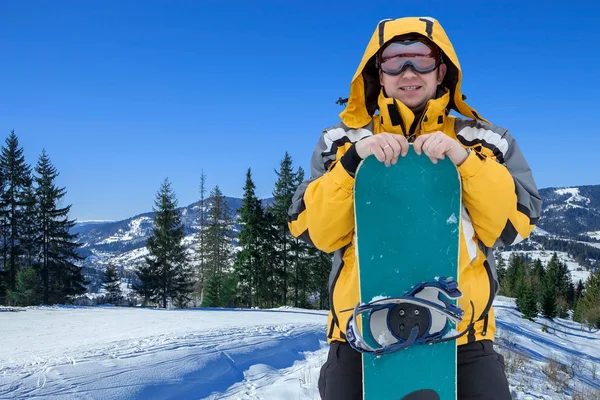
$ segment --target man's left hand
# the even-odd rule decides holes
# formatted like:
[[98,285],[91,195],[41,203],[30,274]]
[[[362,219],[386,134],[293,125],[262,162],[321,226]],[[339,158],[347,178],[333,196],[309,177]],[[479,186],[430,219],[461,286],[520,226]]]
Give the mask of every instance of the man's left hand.
[[464,147],[457,141],[440,131],[434,133],[421,135],[416,138],[413,144],[414,149],[419,156],[422,153],[429,157],[431,161],[435,164],[440,160],[448,156],[453,163],[457,166],[461,165],[465,161],[468,156],[468,154]]

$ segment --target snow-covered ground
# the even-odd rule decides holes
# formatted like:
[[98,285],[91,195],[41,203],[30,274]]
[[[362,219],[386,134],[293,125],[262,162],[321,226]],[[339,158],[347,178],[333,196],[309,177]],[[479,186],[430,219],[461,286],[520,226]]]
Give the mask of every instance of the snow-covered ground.
[[227,310],[169,310],[105,307],[34,307],[22,312],[0,312],[0,399],[34,398],[55,399],[159,399],[204,398],[215,392],[223,392],[233,385],[244,380],[244,372],[256,373],[259,365],[277,370],[291,367],[295,361],[303,358],[303,352],[319,350],[325,338],[326,316],[325,312],[300,310],[245,311]]
[[500,352],[504,355],[512,393],[514,399],[600,399],[600,334],[597,330],[591,331],[572,321],[557,318],[552,321],[539,317],[533,321],[523,320],[515,307],[514,299],[498,296],[494,302],[496,312],[498,333],[496,342]]
[[[327,347],[325,342],[326,312],[285,308],[274,310],[169,310],[105,307],[31,307],[20,313],[0,309],[0,399],[226,399],[230,400],[271,399],[319,399],[317,387],[319,369],[326,359]],[[511,299],[500,297],[494,302],[498,319],[498,348],[505,356],[511,389],[516,399],[596,399],[600,390],[600,333],[581,329],[580,325],[560,318],[552,322],[540,318],[533,322],[521,319]]]

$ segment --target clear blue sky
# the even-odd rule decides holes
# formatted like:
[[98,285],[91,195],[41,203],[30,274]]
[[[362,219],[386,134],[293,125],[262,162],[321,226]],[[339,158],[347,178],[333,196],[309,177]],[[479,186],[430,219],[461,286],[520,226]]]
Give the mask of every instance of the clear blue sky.
[[540,187],[600,184],[600,129],[598,124],[600,7],[593,2],[381,1],[308,2],[274,1],[16,1],[0,0],[0,141],[14,128],[29,161],[33,165],[44,147],[60,173],[58,184],[67,188],[66,204],[73,204],[71,217],[79,219],[121,219],[151,210],[156,192],[166,176],[171,180],[181,206],[197,201],[200,171],[205,170],[209,190],[218,184],[226,195],[241,197],[247,167],[251,167],[259,196],[270,197],[276,177],[274,171],[287,150],[296,165],[308,169],[311,153],[322,129],[335,124],[342,109],[334,101],[348,94],[349,84],[372,32],[381,19],[408,16],[433,16],[440,21],[453,42],[463,69],[463,90],[470,105],[491,122],[509,129],[520,143]]

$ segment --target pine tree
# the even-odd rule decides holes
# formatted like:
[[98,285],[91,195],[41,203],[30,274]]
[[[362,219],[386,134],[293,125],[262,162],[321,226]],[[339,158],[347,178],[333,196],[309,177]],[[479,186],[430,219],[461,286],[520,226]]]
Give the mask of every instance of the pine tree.
[[532,289],[534,293],[540,293],[542,287],[542,283],[545,275],[545,272],[543,264],[539,258],[534,261],[532,266],[531,277],[532,285]]
[[[294,237],[290,245],[290,249],[294,259],[293,262],[295,275],[293,280],[294,292],[294,307],[307,307],[308,302],[307,295],[307,288],[309,285],[309,276],[308,271],[309,265],[307,258],[308,245],[298,238]],[[304,180],[304,170],[299,166],[294,178],[294,193],[298,187]]]
[[219,293],[219,306],[223,307],[227,307],[231,308],[237,305],[237,293],[238,281],[234,273],[224,273],[222,277],[221,284],[221,289]]
[[556,280],[555,275],[557,271],[549,269],[546,272],[545,277],[543,281],[540,296],[540,306],[542,315],[547,318],[552,319],[556,317],[558,313],[558,307],[556,295],[555,280]]
[[206,234],[206,246],[205,250],[207,275],[208,283],[207,281],[209,299],[203,299],[203,306],[211,304],[216,307],[220,305],[221,298],[220,295],[223,282],[225,278],[225,274],[230,272],[232,260],[232,255],[233,221],[230,208],[225,198],[218,185],[210,193],[209,203],[210,207],[208,212]]
[[255,185],[252,179],[251,170],[247,169],[242,205],[238,211],[239,215],[238,223],[241,225],[241,230],[238,236],[238,245],[242,249],[237,253],[234,265],[238,278],[243,301],[250,307],[254,306],[259,278],[262,272],[261,243],[263,237],[264,223],[264,212],[262,205],[255,192]]
[[329,276],[332,265],[332,254],[326,253],[312,246],[308,247],[308,262],[310,266],[310,271],[311,277],[309,290],[314,291],[317,295],[319,299],[318,309],[328,309],[330,305],[329,302]]
[[518,295],[518,291],[521,286],[524,279],[526,275],[525,268],[525,264],[524,260],[520,256],[515,253],[512,253],[509,259],[509,265],[507,269],[505,280],[506,282],[505,286],[505,290],[506,296],[512,297],[516,298]]
[[29,306],[42,304],[42,283],[39,272],[33,268],[24,268],[18,271],[15,288],[14,290],[8,290],[7,295],[8,301],[18,306]]
[[39,241],[42,245],[40,261],[44,291],[43,304],[68,302],[71,297],[85,293],[87,283],[82,273],[82,268],[75,263],[82,260],[77,251],[81,245],[78,241],[78,234],[71,234],[71,230],[75,225],[75,221],[67,219],[72,205],[59,208],[66,193],[66,189],[56,187],[55,180],[59,175],[44,149],[35,168],[36,175],[34,178],[36,185],[35,191],[38,207],[36,211],[36,216],[39,232]]
[[279,288],[281,293],[283,305],[287,304],[288,282],[289,265],[290,261],[289,251],[289,244],[293,241],[293,237],[289,231],[288,220],[288,211],[292,203],[292,199],[295,191],[295,184],[296,178],[292,166],[292,161],[290,155],[286,152],[281,162],[279,171],[275,171],[278,178],[273,193],[274,203],[270,209],[275,219],[275,224],[278,234],[278,243],[281,263],[275,271],[276,279],[281,281]]
[[572,285],[569,271],[566,263],[561,262],[556,252],[554,253],[547,266],[546,272],[546,276],[548,279],[548,284],[554,288],[554,293],[558,307],[557,310],[559,316],[565,318],[568,310],[572,305],[569,301],[569,297],[574,297],[574,289],[571,293],[571,287]]
[[206,293],[203,299],[202,307],[220,307],[220,295],[222,283],[222,274],[218,273],[212,273],[208,278],[206,284]]
[[591,326],[596,328],[600,328],[600,268],[596,269],[590,276],[585,285],[586,288],[583,296],[580,300],[582,309],[582,320]]
[[519,291],[519,294],[516,301],[519,311],[523,314],[523,318],[531,320],[536,317],[538,313],[537,306],[537,300],[535,295],[529,283],[523,282]]
[[280,287],[280,282],[277,276],[276,270],[276,266],[281,264],[281,252],[276,245],[280,237],[276,224],[275,217],[272,212],[271,208],[267,208],[264,213],[264,223],[261,235],[261,271],[257,285],[257,290],[260,301],[259,306],[262,307],[264,306],[273,307],[279,302],[279,296],[275,288]]
[[21,247],[23,255],[23,266],[26,268],[39,267],[39,250],[42,246],[41,237],[39,233],[39,226],[37,218],[39,214],[39,208],[33,186],[26,189],[24,198],[23,219],[23,228],[21,238]]
[[25,207],[28,200],[27,196],[30,192],[32,184],[31,169],[25,161],[23,148],[19,148],[19,140],[12,130],[1,150],[0,161],[0,168],[3,172],[5,186],[0,203],[0,217],[3,222],[3,231],[5,235],[4,266],[8,273],[8,288],[15,290],[17,272],[23,263],[21,259],[23,252],[21,244],[23,237],[23,231],[26,227],[25,218]]
[[108,301],[113,304],[119,304],[123,298],[121,289],[120,285],[121,281],[115,266],[110,263],[104,274],[104,281],[102,286],[107,294],[106,296]]
[[579,301],[582,299],[578,298],[575,302],[575,304],[573,310],[573,321],[580,323],[583,323],[583,301]]
[[307,289],[309,284],[308,280],[309,280],[308,270],[310,266],[307,259],[308,245],[297,238],[294,238],[290,245],[290,249],[293,259],[293,267],[294,275],[292,281],[294,292],[293,290],[294,307],[301,307],[305,308],[307,305]]
[[182,305],[189,301],[192,289],[191,273],[183,243],[184,235],[184,228],[179,211],[177,209],[177,201],[176,196],[171,187],[171,183],[166,178],[156,195],[153,211],[155,212],[153,231],[146,244],[149,254],[145,259],[146,265],[139,268],[138,275],[143,285],[137,290],[140,294],[162,307],[166,309],[169,299]]
[[200,195],[200,199],[198,204],[199,210],[197,214],[196,223],[198,227],[198,230],[196,234],[196,247],[195,252],[198,265],[197,264],[196,280],[194,289],[196,301],[198,304],[202,304],[204,290],[206,277],[208,272],[206,266],[206,202],[205,198],[206,192],[206,176],[203,170],[200,177],[200,185],[199,189]]
[[504,286],[506,278],[506,264],[501,254],[500,253],[496,259],[496,267],[498,280],[500,287],[500,292],[502,295],[506,295],[506,290]]

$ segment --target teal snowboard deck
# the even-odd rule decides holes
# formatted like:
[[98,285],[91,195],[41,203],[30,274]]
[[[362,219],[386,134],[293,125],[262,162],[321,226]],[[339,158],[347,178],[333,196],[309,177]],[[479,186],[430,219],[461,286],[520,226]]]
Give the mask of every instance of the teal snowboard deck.
[[[411,144],[407,157],[399,157],[397,164],[387,167],[373,156],[368,157],[362,161],[356,173],[355,190],[356,248],[358,260],[361,303],[368,303],[379,298],[402,296],[413,286],[425,281],[432,282],[438,277],[451,277],[458,281],[459,238],[461,215],[461,183],[457,169],[447,157],[434,165],[426,155],[417,155]],[[378,357],[371,354],[362,354],[364,400],[436,399],[456,400],[456,340],[446,342],[414,346]],[[369,323],[369,316],[363,313],[357,320],[359,329],[367,343],[373,346],[378,344],[368,330],[361,328]]]

